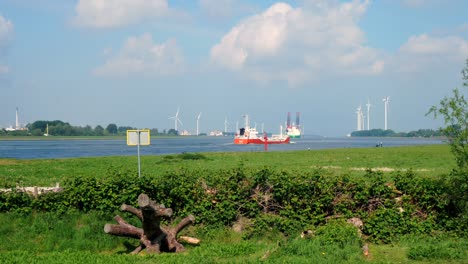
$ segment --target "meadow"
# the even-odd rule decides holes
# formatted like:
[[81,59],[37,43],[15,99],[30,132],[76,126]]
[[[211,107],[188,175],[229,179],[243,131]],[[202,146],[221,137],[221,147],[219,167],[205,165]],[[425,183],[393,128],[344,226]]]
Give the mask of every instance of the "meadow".
[[[448,174],[455,165],[448,146],[442,145],[432,145],[428,146],[380,148],[366,148],[294,151],[286,152],[250,152],[228,153],[188,153],[176,155],[148,156],[141,156],[141,169],[142,175],[153,177],[164,175],[168,171],[183,168],[191,170],[201,169],[208,170],[230,169],[242,166],[246,168],[259,169],[267,167],[272,169],[310,171],[320,169],[335,175],[344,173],[358,175],[362,175],[366,169],[373,169],[382,171],[386,173],[411,169],[417,174],[423,176],[438,176]],[[131,174],[137,174],[137,157],[133,156],[127,157],[120,156],[118,157],[80,158],[19,160],[13,159],[0,159],[0,186],[4,187],[17,186],[52,186],[65,180],[85,176],[91,176],[99,178],[107,178],[110,172],[117,172]]]
[[[0,198],[0,263],[260,263],[467,263],[468,241],[464,235],[440,219],[445,205],[442,189],[438,186],[451,172],[455,165],[448,145],[430,146],[297,151],[287,152],[211,153],[187,153],[172,155],[142,157],[142,179],[138,178],[136,157],[113,157],[33,160],[0,159],[0,188],[20,186],[53,186],[58,182],[66,189],[74,189],[54,196],[35,199],[19,196]],[[104,224],[113,222],[112,217],[120,213],[129,223],[139,224],[130,216],[117,211],[122,202],[134,203],[136,195],[143,190],[174,209],[178,218],[192,212],[198,220],[195,225],[183,230],[184,234],[200,238],[203,242],[198,246],[186,245],[187,251],[179,254],[164,253],[159,255],[128,255],[139,243],[133,239],[109,236],[103,232]],[[350,215],[359,215],[364,222],[363,234],[344,220]],[[304,228],[314,230],[314,236],[308,239],[299,237]],[[206,185],[218,190],[217,195],[206,197]],[[243,232],[234,231],[232,227],[244,221]],[[364,256],[361,249],[367,242],[370,255]],[[275,203],[258,198],[272,197]],[[403,198],[403,204],[394,202],[395,198]],[[379,199],[380,204],[368,203]],[[404,208],[404,213],[398,213],[399,208]]]

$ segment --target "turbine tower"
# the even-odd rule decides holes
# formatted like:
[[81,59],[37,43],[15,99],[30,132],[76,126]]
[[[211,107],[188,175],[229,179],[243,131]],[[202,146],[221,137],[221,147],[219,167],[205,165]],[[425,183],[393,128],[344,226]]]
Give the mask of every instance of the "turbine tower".
[[20,129],[19,119],[18,108],[17,106],[16,108],[16,118],[15,129],[18,130]]
[[387,122],[388,110],[389,98],[391,97],[387,96],[384,99],[383,97],[384,107],[384,113],[385,117],[384,122],[385,120],[384,126],[384,130],[387,130],[388,129]]
[[178,131],[178,124],[179,122],[182,126],[183,125],[181,121],[178,116],[179,115],[180,107],[178,107],[177,111],[175,115],[176,116],[170,117],[168,118],[170,119],[174,119],[175,124],[174,125],[175,131]]
[[363,130],[363,117],[362,108],[360,104],[359,107],[358,107],[356,112],[357,116],[357,131],[359,131]]
[[367,130],[370,130],[370,111],[371,105],[369,100],[368,98],[368,103],[366,104],[367,108]]
[[357,119],[357,123],[356,130],[359,131],[361,130],[361,106],[359,106],[356,110]]
[[196,134],[198,137],[199,133],[199,121],[202,113],[200,112],[197,117],[196,120],[196,127],[197,125],[196,130]]

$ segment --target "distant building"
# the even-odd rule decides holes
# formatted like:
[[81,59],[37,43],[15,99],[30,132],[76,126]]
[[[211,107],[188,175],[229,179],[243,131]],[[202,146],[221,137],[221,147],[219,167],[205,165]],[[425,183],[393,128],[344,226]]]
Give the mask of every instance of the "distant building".
[[9,127],[5,128],[5,131],[24,131],[29,130],[25,127],[21,127],[20,122],[19,124],[19,119],[18,108],[16,108],[16,114],[15,127],[14,127],[10,125]]
[[181,136],[190,136],[191,134],[189,131],[185,130],[182,131],[178,134]]
[[213,130],[215,131],[211,131],[209,134],[209,136],[223,136],[223,132],[218,130]]

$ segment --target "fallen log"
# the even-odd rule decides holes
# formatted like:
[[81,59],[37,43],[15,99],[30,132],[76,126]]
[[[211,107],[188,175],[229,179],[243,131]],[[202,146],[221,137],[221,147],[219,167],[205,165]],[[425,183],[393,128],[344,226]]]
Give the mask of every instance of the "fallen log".
[[0,189],[0,192],[4,193],[15,192],[21,192],[26,193],[33,196],[37,198],[40,195],[48,193],[54,193],[61,192],[64,190],[59,185],[57,182],[55,187],[40,187],[36,186],[30,187],[24,187],[16,186],[16,188],[4,188]]
[[[145,194],[140,194],[138,198],[138,204],[139,208],[124,204],[119,208],[122,211],[130,213],[138,217],[142,223],[142,229],[127,223],[123,218],[117,215],[113,219],[119,224],[106,224],[104,227],[104,232],[111,235],[135,238],[140,240],[140,245],[130,254],[136,254],[145,249],[149,253],[172,252],[181,252],[186,251],[184,247],[177,239],[177,234],[187,226],[194,223],[195,217],[191,215],[183,219],[174,227],[169,227],[161,226],[161,219],[172,217],[173,212],[171,208],[167,208],[162,204],[158,204],[152,200]],[[199,244],[200,240],[193,238],[181,237],[181,240],[194,244]]]

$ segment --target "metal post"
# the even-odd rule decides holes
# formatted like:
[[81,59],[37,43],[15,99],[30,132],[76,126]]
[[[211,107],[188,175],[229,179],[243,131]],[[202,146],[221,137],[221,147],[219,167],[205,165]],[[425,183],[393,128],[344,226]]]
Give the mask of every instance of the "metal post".
[[140,161],[140,135],[141,131],[139,130],[137,131],[138,139],[137,143],[138,155],[138,175],[140,179],[141,176]]

